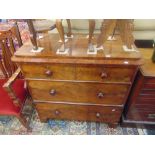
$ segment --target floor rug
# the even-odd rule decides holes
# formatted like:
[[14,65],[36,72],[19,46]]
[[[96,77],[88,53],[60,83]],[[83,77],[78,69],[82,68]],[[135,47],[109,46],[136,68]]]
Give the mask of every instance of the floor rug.
[[[30,127],[32,128],[32,131],[27,131],[19,121],[19,120],[13,117],[2,116],[2,118],[0,115],[0,134],[3,135],[134,135],[145,134],[143,131],[143,130],[135,128],[123,128],[119,126],[117,128],[113,129],[114,128],[109,128],[107,124],[103,123],[89,122],[71,121],[55,120],[50,120],[46,123],[44,123],[40,122],[39,117],[36,111],[34,110],[32,115],[30,123]],[[26,110],[30,110],[31,109],[28,103],[32,103],[30,99],[28,98],[26,101],[26,105],[23,111],[23,114],[29,112]]]
[[3,135],[135,135],[144,134],[141,130],[141,132],[135,128],[123,128],[118,126],[116,129],[110,128],[109,128],[107,124],[102,123],[88,122],[69,121],[65,121],[51,120],[47,122],[49,123],[41,123],[39,119],[38,115],[35,110],[32,117],[30,125],[32,129],[32,131],[27,131],[16,118],[12,117],[8,118],[8,117],[1,119],[0,120],[0,134]]

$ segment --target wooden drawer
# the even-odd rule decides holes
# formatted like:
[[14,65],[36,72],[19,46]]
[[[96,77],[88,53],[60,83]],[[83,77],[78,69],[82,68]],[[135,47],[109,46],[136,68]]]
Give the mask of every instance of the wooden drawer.
[[47,64],[43,65],[45,64],[40,65],[34,64],[23,64],[21,65],[22,71],[23,73],[26,78],[41,79],[49,79],[53,80],[51,79],[64,80],[74,80],[75,78],[75,67],[70,65],[58,64],[60,65],[54,64],[49,64],[49,65]]
[[33,99],[35,100],[52,101],[71,102],[91,103],[98,104],[108,104],[123,105],[126,94],[128,90],[129,85],[110,84],[94,83],[74,82],[66,82],[46,81],[28,81],[29,85]]
[[48,103],[50,104],[44,103],[38,103],[40,104],[36,104],[36,107],[40,117],[41,121],[46,121],[49,119],[65,119],[70,120],[89,121],[95,121],[112,123],[119,122],[122,110],[121,108],[113,107],[94,106],[90,105],[88,106],[72,104],[64,104],[56,103],[58,104]]
[[149,90],[150,89],[155,91],[155,83],[144,83],[142,90],[143,88],[144,90],[147,89]]
[[140,95],[146,96],[150,97],[148,96],[153,97],[155,98],[155,90],[149,89],[150,90],[143,89],[142,91],[141,89]]
[[143,96],[145,95],[138,97],[135,104],[138,104],[136,103],[141,104],[147,104],[152,105],[150,104],[155,105],[155,99],[154,95],[151,99],[151,97]]
[[134,74],[134,69],[132,68],[128,68],[122,67],[124,68],[114,67],[97,66],[77,66],[76,69],[76,78],[77,80],[92,81],[110,82],[128,82],[132,81],[132,78]]
[[154,83],[155,85],[155,77],[150,78],[152,77],[149,78],[149,77],[146,78],[145,76],[145,81],[144,79],[145,83],[149,84]]
[[139,99],[143,102],[145,100],[147,100],[147,102],[150,102],[150,100],[154,102],[155,104],[155,95],[151,94],[140,94],[137,98],[138,101]]
[[127,117],[127,119],[138,121],[146,121],[155,122],[155,111],[141,111],[137,109],[133,109],[133,107],[128,114]]
[[109,82],[131,82],[134,74],[134,70],[131,68],[126,68],[110,67],[89,65],[85,66],[85,65],[80,66],[80,65],[75,67],[75,65],[54,64],[46,65],[48,64],[43,65],[31,64],[23,64],[21,65],[22,71],[23,73],[26,78],[38,79],[42,79],[61,80],[70,80],[89,81]]
[[148,78],[150,77],[145,77],[144,82],[142,89],[143,90],[153,90],[155,93],[155,78],[154,77],[150,78],[152,77]]
[[145,111],[143,112],[148,111],[154,111],[155,113],[155,103],[154,105],[150,104],[133,104],[135,105],[131,105],[131,107],[129,108],[134,109],[141,111]]

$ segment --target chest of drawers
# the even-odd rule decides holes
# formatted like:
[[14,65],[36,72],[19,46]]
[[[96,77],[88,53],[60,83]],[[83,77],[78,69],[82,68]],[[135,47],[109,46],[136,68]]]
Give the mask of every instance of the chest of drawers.
[[[106,57],[105,53],[101,51],[96,55],[87,55],[87,42],[85,35],[78,35],[68,41],[67,46],[70,50],[68,55],[57,55],[55,51],[60,46],[58,42],[59,38],[57,35],[48,35],[38,42],[40,46],[44,47],[44,50],[40,53],[36,54],[31,52],[32,45],[28,42],[20,49],[16,52],[12,60],[18,63],[27,82],[28,87],[41,121],[45,122],[49,119],[63,119],[67,120],[90,121],[96,121],[108,123],[109,125],[113,126],[118,124],[131,87],[139,66],[141,63],[140,54],[135,52],[131,53],[126,53],[122,51],[121,46],[117,46],[109,53],[111,57]],[[108,42],[105,51],[108,52],[109,43]],[[120,42],[115,41],[114,44],[120,44]]]
[[133,87],[129,96],[124,113],[123,122],[124,125],[131,126],[137,126],[146,128],[149,127],[155,127],[155,64],[153,63],[152,62],[151,58],[153,49],[148,49],[144,50],[141,50],[144,60],[144,65],[141,66],[139,70],[133,85]]

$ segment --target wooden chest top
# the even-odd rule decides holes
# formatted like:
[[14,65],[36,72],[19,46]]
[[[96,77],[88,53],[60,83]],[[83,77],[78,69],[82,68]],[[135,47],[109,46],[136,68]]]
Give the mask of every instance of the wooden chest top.
[[[31,52],[32,48],[32,45],[30,41],[26,43],[17,51],[12,59],[13,61],[18,62],[32,62],[41,63],[39,62],[46,63],[63,63],[84,64],[110,64],[119,65],[123,64],[128,65],[138,65],[142,64],[140,52],[124,52],[122,46],[123,45],[118,36],[116,41],[107,41],[104,46],[104,52],[103,50],[99,50],[96,55],[88,54],[87,53],[88,47],[87,49],[88,43],[86,36],[86,35],[79,34],[81,35],[74,35],[74,37],[69,39],[67,43],[66,44],[66,48],[69,48],[69,53],[64,55],[57,54],[56,52],[59,47],[63,44],[59,42],[59,38],[58,34],[47,34],[49,35],[44,35],[43,39],[38,39],[38,43],[40,47],[44,47],[44,50],[40,53],[35,53]],[[94,37],[94,43],[95,41],[95,37]]]
[[155,63],[153,63],[151,58],[153,53],[153,49],[151,48],[149,49],[140,49],[142,56],[142,57],[144,60],[144,64],[140,67],[141,73],[145,76],[151,77],[155,77]]

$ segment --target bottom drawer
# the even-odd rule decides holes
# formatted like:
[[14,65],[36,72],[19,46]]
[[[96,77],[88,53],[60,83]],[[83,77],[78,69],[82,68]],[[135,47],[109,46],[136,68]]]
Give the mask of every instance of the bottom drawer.
[[146,121],[155,122],[155,111],[142,111],[138,109],[134,108],[130,109],[130,111],[127,115],[127,119],[137,121]]
[[150,105],[152,104],[148,105],[150,104],[146,105],[148,104],[134,104],[136,105],[131,105],[131,109],[135,108],[133,109],[136,109],[132,111],[138,111],[136,110],[143,111],[154,111],[155,113],[155,105]]
[[52,103],[38,103],[37,102],[36,107],[37,110],[41,121],[45,122],[46,121],[49,119],[54,119],[69,120],[86,121],[90,121],[112,123],[118,123],[120,119],[122,111],[122,108],[116,107],[108,107],[89,105],[82,105],[70,104]]

